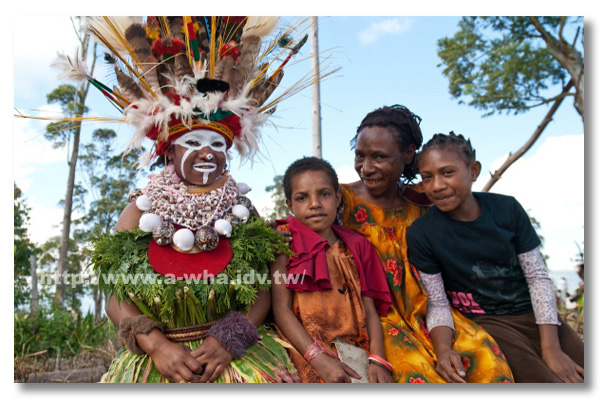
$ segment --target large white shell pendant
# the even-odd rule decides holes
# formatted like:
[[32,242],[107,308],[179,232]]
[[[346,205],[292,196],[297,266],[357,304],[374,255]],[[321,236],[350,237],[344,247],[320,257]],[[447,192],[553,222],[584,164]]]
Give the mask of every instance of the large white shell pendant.
[[140,217],[139,226],[139,227],[142,231],[147,232],[152,232],[154,228],[155,227],[161,223],[162,221],[161,217],[155,214],[151,213],[145,213]]
[[236,184],[240,194],[243,195],[247,194],[252,188],[247,185],[246,183],[241,182]]
[[236,205],[232,207],[231,212],[234,215],[240,218],[243,224],[247,221],[250,215],[249,209],[245,206],[241,205]]
[[138,197],[135,202],[139,210],[143,211],[147,211],[151,209],[152,205],[150,200],[148,196],[144,194]]
[[232,225],[229,221],[222,219],[217,219],[214,224],[214,228],[219,235],[223,235],[229,239],[232,233]]
[[176,247],[185,252],[186,252],[192,249],[194,245],[194,233],[190,230],[186,228],[183,228],[176,231],[173,237],[173,242]]

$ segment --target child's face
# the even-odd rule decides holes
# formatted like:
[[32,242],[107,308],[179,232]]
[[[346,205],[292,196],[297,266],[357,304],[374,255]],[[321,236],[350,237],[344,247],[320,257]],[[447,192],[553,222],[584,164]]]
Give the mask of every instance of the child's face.
[[476,161],[468,165],[464,158],[459,154],[459,150],[451,146],[444,148],[431,148],[421,155],[419,162],[419,168],[422,179],[424,190],[427,196],[433,203],[439,209],[457,220],[472,220],[473,211],[478,209],[474,205],[475,200],[471,191],[472,183],[476,181],[481,169],[481,164]]
[[291,181],[291,200],[287,200],[286,202],[291,211],[297,219],[316,233],[324,237],[331,233],[331,226],[334,222],[336,217],[337,209],[341,199],[341,195],[339,191],[335,191],[331,178],[324,171],[311,171],[309,170],[295,175]]

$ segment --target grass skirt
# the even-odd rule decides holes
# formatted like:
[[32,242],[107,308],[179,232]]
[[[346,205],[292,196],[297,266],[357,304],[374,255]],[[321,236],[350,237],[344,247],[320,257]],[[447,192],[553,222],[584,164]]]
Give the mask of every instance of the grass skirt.
[[[298,382],[299,378],[296,370],[292,364],[283,345],[283,343],[272,330],[263,325],[258,328],[260,340],[248,348],[246,354],[240,359],[233,360],[230,364],[215,381],[215,383],[283,383]],[[117,354],[108,371],[101,379],[101,383],[169,383],[167,379],[158,372],[148,354],[139,355],[122,348]],[[202,342],[201,340],[182,343],[192,349],[197,348]]]

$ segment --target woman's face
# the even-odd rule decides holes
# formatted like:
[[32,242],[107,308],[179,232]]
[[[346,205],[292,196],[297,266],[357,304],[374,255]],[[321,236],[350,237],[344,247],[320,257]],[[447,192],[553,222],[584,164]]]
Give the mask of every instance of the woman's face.
[[226,140],[218,133],[208,130],[194,130],[179,137],[166,152],[167,156],[173,161],[176,173],[185,183],[200,186],[208,186],[215,182],[222,174],[225,168],[227,156],[226,155],[227,147]]
[[368,192],[374,197],[379,197],[386,194],[395,194],[397,189],[400,177],[404,171],[405,165],[411,162],[414,156],[414,145],[409,146],[407,150],[402,153],[392,132],[387,128],[376,126],[364,128],[360,131],[356,141],[355,154],[355,169]]

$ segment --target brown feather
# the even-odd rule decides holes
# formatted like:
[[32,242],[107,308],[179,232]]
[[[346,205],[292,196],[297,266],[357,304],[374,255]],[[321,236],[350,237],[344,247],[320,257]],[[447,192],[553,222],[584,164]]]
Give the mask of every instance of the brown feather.
[[237,66],[231,70],[230,87],[230,97],[236,97],[243,87],[248,81],[253,70],[256,57],[260,48],[261,42],[260,38],[256,36],[246,37],[240,47]]
[[217,64],[215,71],[215,79],[221,80],[229,82],[230,74],[232,69],[235,65],[235,61],[234,61],[233,57],[228,55],[222,58]]
[[170,74],[169,67],[165,64],[167,63],[159,63],[156,68],[157,72],[158,80],[161,90],[162,94],[168,93],[170,90],[168,86],[169,85],[171,84],[169,80],[165,77],[165,74],[169,75]]
[[183,18],[181,17],[169,17],[168,20],[169,20],[170,30],[171,36],[172,36],[179,39],[184,40],[183,33],[182,34]]
[[265,81],[259,86],[254,87],[249,93],[249,97],[253,98],[256,102],[256,106],[258,107],[264,104],[264,103],[269,97],[277,87],[281,81],[283,77],[283,70],[280,70],[276,76],[272,77]]
[[131,101],[134,101],[139,99],[144,98],[144,92],[136,82],[129,76],[115,66],[115,71],[118,83],[122,93],[124,97],[125,97]]
[[174,73],[176,78],[181,79],[187,76],[193,77],[194,75],[192,68],[189,63],[188,58],[184,53],[180,53],[174,56]]
[[155,92],[159,90],[159,81],[155,67],[157,63],[156,59],[153,55],[151,45],[147,37],[145,28],[140,24],[135,23],[129,26],[124,33],[125,37],[130,44],[134,52],[141,63],[142,77]]

